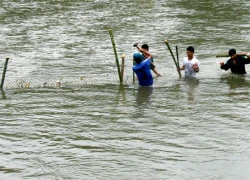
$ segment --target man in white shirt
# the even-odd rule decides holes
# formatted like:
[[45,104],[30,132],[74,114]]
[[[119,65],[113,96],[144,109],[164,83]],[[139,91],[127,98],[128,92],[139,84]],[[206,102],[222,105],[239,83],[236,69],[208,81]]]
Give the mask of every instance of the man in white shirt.
[[192,46],[188,46],[186,50],[187,50],[186,53],[187,53],[187,57],[184,57],[183,62],[183,66],[179,69],[181,70],[185,70],[185,77],[196,77],[196,73],[200,72],[199,71],[199,62],[194,56],[194,48]]

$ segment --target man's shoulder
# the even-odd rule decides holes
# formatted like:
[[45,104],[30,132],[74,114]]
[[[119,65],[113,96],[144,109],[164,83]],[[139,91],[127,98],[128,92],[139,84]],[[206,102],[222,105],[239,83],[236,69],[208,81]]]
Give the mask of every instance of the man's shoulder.
[[194,55],[193,60],[198,61],[199,61]]
[[195,57],[194,56],[192,60],[194,63],[198,63],[199,64],[200,63],[199,60]]
[[135,70],[141,67],[142,65],[141,64],[143,63],[138,63],[140,64],[134,64],[136,65],[132,66],[132,69]]
[[248,58],[247,56],[243,56],[239,55],[238,54],[237,59],[241,59],[244,60]]
[[148,58],[146,59],[141,63],[147,64],[151,62],[151,60],[152,59]]

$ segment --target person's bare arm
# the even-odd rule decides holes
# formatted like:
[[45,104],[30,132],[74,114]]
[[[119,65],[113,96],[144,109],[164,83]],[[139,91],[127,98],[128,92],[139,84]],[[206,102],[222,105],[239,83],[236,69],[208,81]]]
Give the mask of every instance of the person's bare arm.
[[178,69],[180,70],[184,70],[186,68],[183,66]]
[[145,57],[152,59],[152,54],[149,52],[141,48],[137,45],[136,46],[138,50],[139,51],[144,54],[147,56]]

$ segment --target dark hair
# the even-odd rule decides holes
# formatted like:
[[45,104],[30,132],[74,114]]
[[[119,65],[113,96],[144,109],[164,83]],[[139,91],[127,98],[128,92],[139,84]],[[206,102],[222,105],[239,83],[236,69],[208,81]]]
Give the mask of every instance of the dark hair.
[[189,46],[189,48],[188,46],[186,50],[194,53],[194,47],[193,46]]
[[229,55],[230,56],[234,56],[232,55],[236,54],[236,50],[234,49],[230,49],[228,53]]
[[141,48],[149,50],[149,48],[148,44],[143,44],[141,47]]

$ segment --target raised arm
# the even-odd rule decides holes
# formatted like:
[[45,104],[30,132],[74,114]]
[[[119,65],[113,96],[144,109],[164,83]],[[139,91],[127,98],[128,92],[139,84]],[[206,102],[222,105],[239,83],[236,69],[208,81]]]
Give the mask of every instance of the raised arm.
[[135,45],[134,43],[135,48],[136,46],[138,50],[139,51],[144,54],[145,54],[146,57],[150,59],[152,59],[152,54],[149,52],[145,50],[138,46],[137,42]]

